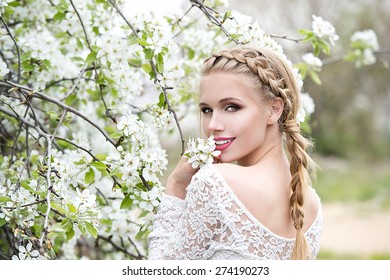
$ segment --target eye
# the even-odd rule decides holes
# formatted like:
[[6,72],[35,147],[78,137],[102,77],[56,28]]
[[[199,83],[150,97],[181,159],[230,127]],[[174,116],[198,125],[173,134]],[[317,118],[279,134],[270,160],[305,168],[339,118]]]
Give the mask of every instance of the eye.
[[228,105],[225,109],[225,111],[234,112],[238,111],[240,109],[239,106],[235,105]]
[[203,114],[207,114],[212,112],[212,109],[211,109],[207,107],[202,107],[204,108],[200,108],[200,109]]

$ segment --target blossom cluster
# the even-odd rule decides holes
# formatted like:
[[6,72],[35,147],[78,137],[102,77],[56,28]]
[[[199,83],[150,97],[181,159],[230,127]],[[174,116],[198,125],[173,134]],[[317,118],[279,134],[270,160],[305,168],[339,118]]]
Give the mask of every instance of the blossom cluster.
[[125,139],[122,145],[117,148],[120,156],[112,156],[107,159],[107,163],[113,168],[118,169],[118,171],[127,185],[135,185],[140,182],[140,175],[142,175],[145,180],[154,184],[159,185],[160,181],[158,177],[166,169],[167,165],[166,152],[159,145],[159,140],[156,131],[152,129],[152,127],[144,122],[136,115],[131,113],[128,113],[121,117],[117,125],[118,129],[123,132]]
[[217,157],[221,154],[221,151],[215,150],[216,146],[215,141],[213,135],[212,135],[206,139],[200,138],[194,138],[190,137],[187,143],[187,148],[184,154],[188,159],[188,163],[190,163],[193,168],[200,168],[205,165],[213,163]]
[[374,52],[379,51],[379,45],[377,37],[375,32],[371,28],[366,30],[360,31],[355,32],[350,38],[352,51],[352,59],[357,67],[361,67],[363,65],[370,65],[376,63],[376,58]]
[[7,7],[9,2],[14,1],[12,0],[0,0],[0,15],[1,17],[4,11],[4,8]]
[[333,25],[327,21],[325,21],[322,17],[313,15],[312,18],[313,18],[312,27],[313,31],[316,36],[325,40],[329,40],[329,41],[333,46],[339,38],[340,37],[336,34],[335,29]]

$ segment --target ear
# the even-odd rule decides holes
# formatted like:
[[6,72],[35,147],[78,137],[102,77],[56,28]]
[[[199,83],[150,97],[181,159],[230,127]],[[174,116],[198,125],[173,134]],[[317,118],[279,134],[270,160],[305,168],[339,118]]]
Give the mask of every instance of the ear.
[[272,101],[269,107],[269,115],[267,123],[271,125],[273,125],[278,122],[278,121],[282,114],[284,109],[284,102],[281,97],[277,97],[276,99]]

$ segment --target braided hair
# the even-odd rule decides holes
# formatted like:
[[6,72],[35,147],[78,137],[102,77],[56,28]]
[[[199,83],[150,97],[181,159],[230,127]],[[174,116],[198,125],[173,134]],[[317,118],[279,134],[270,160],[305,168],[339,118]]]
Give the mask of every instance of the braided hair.
[[266,103],[270,102],[277,98],[281,98],[284,103],[284,108],[278,122],[278,129],[284,133],[285,143],[289,156],[291,178],[290,185],[292,192],[290,199],[291,216],[296,232],[295,243],[291,259],[310,259],[310,251],[303,232],[305,214],[304,209],[305,194],[308,188],[311,183],[309,173],[315,166],[315,164],[307,152],[312,143],[301,134],[299,125],[296,120],[298,111],[300,106],[300,90],[290,66],[286,62],[285,60],[275,53],[267,49],[259,49],[245,46],[230,50],[224,50],[213,55],[204,61],[203,75],[215,72],[228,72],[244,74],[253,79],[258,87],[263,99]]

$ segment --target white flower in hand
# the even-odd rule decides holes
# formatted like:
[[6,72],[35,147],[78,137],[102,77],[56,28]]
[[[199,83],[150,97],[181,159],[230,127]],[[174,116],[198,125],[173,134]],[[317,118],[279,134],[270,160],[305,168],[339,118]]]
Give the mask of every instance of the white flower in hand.
[[210,164],[214,162],[214,158],[220,155],[221,151],[215,150],[216,146],[215,141],[213,136],[211,136],[207,139],[198,138],[196,139],[190,137],[187,145],[187,149],[184,155],[188,157],[188,161],[194,169],[199,168],[206,164]]

